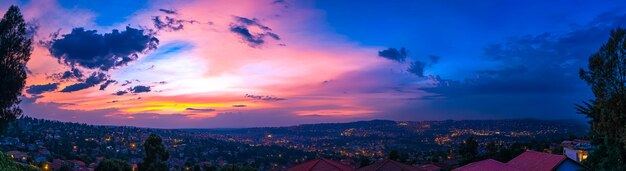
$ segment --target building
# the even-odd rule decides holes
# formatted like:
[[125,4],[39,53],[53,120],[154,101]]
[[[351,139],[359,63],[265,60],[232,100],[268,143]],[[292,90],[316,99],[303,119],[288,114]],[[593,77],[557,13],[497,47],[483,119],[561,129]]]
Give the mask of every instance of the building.
[[334,161],[322,158],[318,158],[320,159],[311,160],[294,166],[287,169],[287,171],[356,171],[353,167]]
[[12,150],[14,151],[9,151],[6,153],[8,157],[9,156],[12,160],[13,159],[17,161],[21,161],[23,162],[27,161],[28,157],[28,154],[25,153],[20,151]]
[[427,164],[419,166],[420,169],[424,171],[441,171],[442,169],[443,168],[439,166],[434,164]]
[[504,163],[491,159],[487,159],[481,161],[470,163],[461,167],[455,169],[452,171],[505,171],[503,170],[512,171],[521,171],[521,170],[510,166]]
[[385,159],[385,160],[377,162],[373,164],[357,169],[357,171],[423,171],[422,169],[409,165],[392,160],[388,159]]
[[561,143],[561,147],[563,147],[563,155],[564,155],[573,160],[577,162],[579,162],[584,161],[592,150],[593,148],[590,141],[588,140],[581,140],[578,139],[570,141],[568,140],[564,141]]
[[496,171],[500,170],[523,171],[559,171],[582,170],[589,170],[577,162],[563,155],[558,155],[547,153],[532,151],[527,151],[512,159],[512,160],[506,163],[504,163],[491,159],[489,159],[471,163],[458,168],[454,169],[454,171]]
[[351,166],[344,163],[330,160],[322,158],[318,158],[320,159],[311,160],[294,166],[287,169],[287,171],[440,171],[442,167],[432,164],[428,164],[418,167],[387,159],[383,160],[361,168],[357,169]]

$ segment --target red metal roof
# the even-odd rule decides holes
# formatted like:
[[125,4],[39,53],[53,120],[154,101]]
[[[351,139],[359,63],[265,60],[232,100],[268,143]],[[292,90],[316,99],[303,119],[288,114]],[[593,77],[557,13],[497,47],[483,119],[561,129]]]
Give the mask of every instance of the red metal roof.
[[437,171],[441,170],[441,167],[438,166],[434,164],[425,164],[427,165],[423,165],[419,166],[420,169],[424,171]]
[[524,170],[543,171],[549,171],[554,169],[567,158],[563,155],[558,155],[547,153],[532,151],[527,151],[525,152],[506,163],[507,165]]
[[355,169],[347,165],[334,161],[322,158],[312,160],[299,164],[287,169],[289,171],[354,171]]
[[387,159],[382,161],[374,163],[374,164],[357,169],[359,171],[423,171],[423,170],[413,166],[405,164],[392,160]]
[[521,170],[510,166],[504,163],[491,159],[487,159],[480,161],[471,163],[455,169],[452,171],[521,171]]

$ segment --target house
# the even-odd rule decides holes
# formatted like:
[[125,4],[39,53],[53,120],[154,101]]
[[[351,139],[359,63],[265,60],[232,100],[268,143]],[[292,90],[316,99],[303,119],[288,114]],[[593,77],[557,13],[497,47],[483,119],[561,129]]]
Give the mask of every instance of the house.
[[388,159],[385,159],[385,160],[377,162],[373,164],[357,169],[357,171],[423,171],[422,169],[409,165],[392,160]]
[[557,155],[548,153],[532,151],[527,151],[512,159],[512,160],[506,163],[504,163],[491,159],[484,160],[477,162],[471,163],[458,168],[454,169],[454,171],[476,171],[480,170],[484,171],[497,170],[528,171],[550,171],[573,170],[589,170],[577,162],[563,155]]
[[53,169],[51,170],[57,170],[61,168],[65,163],[65,161],[58,159],[53,159],[52,163],[49,164],[49,167]]
[[78,160],[72,160],[68,162],[72,163],[71,164],[73,168],[82,168],[86,166],[86,163],[82,161]]
[[417,168],[419,168],[424,171],[441,171],[442,169],[443,168],[439,166],[434,164],[424,164],[426,165],[422,165]]
[[287,169],[287,171],[356,171],[353,167],[334,161],[322,158],[318,158],[320,159],[311,160],[294,166]]
[[586,168],[579,164],[579,163],[568,158],[563,155],[557,155],[553,154],[534,151],[527,151],[511,160],[506,164],[524,170],[532,170],[539,171],[546,170],[544,171],[557,170],[586,170]]
[[488,159],[480,161],[471,163],[455,169],[452,171],[505,171],[503,170],[510,171],[523,171],[520,169],[518,169],[510,166],[504,163],[491,159]]
[[577,162],[580,162],[585,160],[589,154],[593,149],[593,145],[592,147],[590,140],[583,140],[577,139],[575,140],[570,141],[568,140],[564,141],[561,143],[561,147],[563,147],[563,155],[564,155],[573,160]]
[[6,155],[13,159],[17,160],[26,161],[28,158],[28,154],[25,153],[20,151],[12,150],[14,151],[10,151],[6,153]]

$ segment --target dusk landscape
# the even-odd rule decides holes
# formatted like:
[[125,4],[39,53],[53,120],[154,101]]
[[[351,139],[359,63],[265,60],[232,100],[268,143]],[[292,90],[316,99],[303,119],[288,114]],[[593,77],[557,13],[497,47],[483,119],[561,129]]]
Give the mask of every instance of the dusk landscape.
[[269,170],[302,171],[340,171],[537,170],[626,170],[626,12],[626,2],[614,0],[602,1],[422,1],[400,0],[383,1],[243,0],[124,1],[26,0],[1,0],[0,8],[0,170],[147,171],[184,170],[202,171]]

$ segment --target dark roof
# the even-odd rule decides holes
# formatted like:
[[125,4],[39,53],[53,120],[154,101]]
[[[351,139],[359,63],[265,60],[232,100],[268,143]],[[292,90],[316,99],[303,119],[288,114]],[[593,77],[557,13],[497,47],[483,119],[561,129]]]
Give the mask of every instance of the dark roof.
[[480,161],[471,163],[455,169],[452,171],[506,171],[521,171],[521,170],[510,166],[504,163],[491,159],[488,159]]
[[[526,151],[513,159],[507,163],[503,163],[492,159],[483,160],[478,162],[471,163],[453,170],[456,171],[480,171],[478,170],[487,171],[505,170],[522,171],[549,171],[557,169],[564,161],[569,160],[566,156],[534,151]],[[577,164],[582,168],[586,168],[574,161],[571,161]]]
[[433,164],[424,164],[426,165],[422,165],[418,167],[420,169],[424,171],[437,171],[441,170],[441,167],[437,165]]
[[294,166],[287,169],[287,171],[354,171],[355,169],[347,165],[334,161],[322,158],[318,158],[320,159],[311,160]]
[[516,157],[507,163],[507,165],[524,170],[545,171],[549,171],[555,169],[565,160],[566,160],[566,156],[562,155],[558,155],[547,153],[532,151],[527,151]]
[[423,170],[413,166],[405,164],[392,160],[387,159],[382,161],[374,163],[374,164],[357,169],[359,171],[423,171]]

